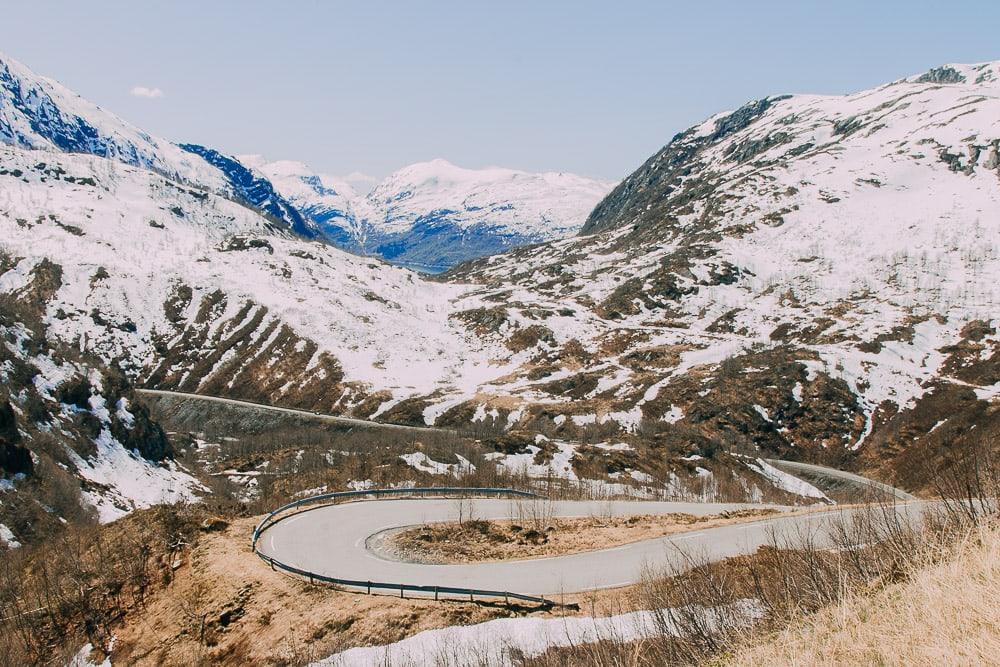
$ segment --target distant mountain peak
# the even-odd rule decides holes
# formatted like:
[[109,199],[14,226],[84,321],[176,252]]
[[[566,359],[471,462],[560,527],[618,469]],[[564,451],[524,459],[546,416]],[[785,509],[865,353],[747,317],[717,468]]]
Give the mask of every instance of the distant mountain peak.
[[441,158],[412,164],[395,171],[362,197],[345,181],[316,173],[300,162],[286,161],[268,162],[258,156],[244,159],[272,181],[278,190],[318,225],[320,233],[340,247],[364,254],[370,254],[423,271],[442,271],[459,262],[508,250],[523,245],[575,235],[593,205],[612,188],[612,183],[561,172],[535,173],[499,167],[468,169]]

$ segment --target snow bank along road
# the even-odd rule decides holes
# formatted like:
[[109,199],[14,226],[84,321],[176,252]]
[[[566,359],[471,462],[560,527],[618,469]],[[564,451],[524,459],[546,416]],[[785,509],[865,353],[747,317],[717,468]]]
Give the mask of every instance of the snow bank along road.
[[378,428],[403,431],[413,431],[426,433],[430,431],[443,432],[452,432],[446,429],[429,427],[402,425],[361,419],[331,415],[299,409],[280,407],[251,401],[174,391],[150,389],[137,389],[136,393],[154,396],[168,396],[212,402],[240,407],[251,408],[277,412],[366,428]]
[[859,489],[869,489],[877,493],[881,493],[889,497],[904,501],[918,500],[916,497],[900,489],[849,472],[812,464],[789,461],[783,461],[775,459],[766,459],[767,463],[790,474],[804,474],[845,483]]
[[[821,545],[831,521],[861,509],[838,509],[771,518],[678,534],[670,537],[647,540],[613,548],[563,556],[515,561],[436,565],[401,562],[377,547],[385,532],[425,523],[457,521],[459,504],[455,499],[434,498],[360,501],[314,508],[279,521],[264,531],[257,545],[261,554],[302,570],[337,578],[493,590],[507,590],[528,595],[551,595],[622,586],[638,581],[647,567],[680,566],[691,556],[713,560],[750,553],[771,540],[773,535],[791,538],[808,531]],[[762,505],[647,501],[567,501],[484,499],[464,500],[463,514],[480,519],[508,519],[543,511],[546,516],[561,517],[687,513],[702,517],[731,510],[773,508],[783,512],[798,508]],[[896,505],[895,511],[916,516],[921,503]]]

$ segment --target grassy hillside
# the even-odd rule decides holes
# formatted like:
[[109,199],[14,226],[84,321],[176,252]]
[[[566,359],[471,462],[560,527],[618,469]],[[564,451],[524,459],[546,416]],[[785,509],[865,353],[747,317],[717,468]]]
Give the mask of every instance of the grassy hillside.
[[723,660],[719,664],[739,666],[774,665],[893,665],[990,664],[1000,656],[1000,598],[997,594],[997,583],[1000,579],[1000,526],[993,524],[970,533],[949,560],[914,570],[909,580],[874,593],[855,592],[848,595],[839,603],[794,623],[779,633],[769,636]]

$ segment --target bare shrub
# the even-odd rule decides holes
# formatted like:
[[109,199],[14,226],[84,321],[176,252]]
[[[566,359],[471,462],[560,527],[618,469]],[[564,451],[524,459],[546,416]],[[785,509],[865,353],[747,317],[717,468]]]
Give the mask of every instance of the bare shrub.
[[130,610],[142,607],[152,588],[169,580],[171,553],[192,542],[197,532],[197,512],[182,505],[145,511],[141,517],[128,517],[110,527],[90,526],[71,527],[42,545],[28,545],[17,550],[0,553],[0,657],[0,665],[19,665],[45,663],[86,641],[98,647],[107,646],[113,634],[113,624]]
[[860,508],[844,510],[806,527],[772,532],[766,544],[751,555],[713,563],[703,556],[679,551],[671,554],[666,564],[648,571],[639,585],[637,607],[651,610],[656,630],[653,636],[638,641],[610,638],[588,645],[554,649],[524,661],[525,666],[600,665],[642,666],[668,664],[701,664],[786,625],[795,619],[818,611],[860,591],[873,591],[907,579],[924,567],[953,557],[960,546],[985,523],[995,524],[997,513],[997,467],[994,453],[980,450],[955,454],[950,465],[943,467],[934,480],[943,497],[933,502],[899,505],[883,499]]
[[512,522],[540,533],[552,526],[555,508],[553,499],[546,497],[538,497],[534,498],[515,498],[510,501],[508,515]]

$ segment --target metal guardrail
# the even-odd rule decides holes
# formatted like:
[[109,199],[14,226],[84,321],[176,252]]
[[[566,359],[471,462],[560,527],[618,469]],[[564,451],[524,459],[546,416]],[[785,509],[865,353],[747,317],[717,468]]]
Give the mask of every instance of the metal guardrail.
[[471,602],[477,597],[503,598],[507,603],[511,599],[533,602],[548,606],[577,607],[572,604],[566,605],[557,603],[542,596],[534,596],[511,592],[455,587],[355,580],[327,576],[291,566],[258,551],[256,545],[263,532],[284,518],[283,513],[309,505],[318,505],[346,498],[403,496],[410,495],[458,495],[462,496],[477,495],[502,495],[522,497],[539,498],[539,494],[507,488],[454,487],[427,487],[419,488],[376,489],[329,493],[306,498],[283,505],[265,516],[253,531],[251,546],[254,553],[273,568],[309,579],[310,583],[320,582],[355,588],[365,589],[369,595],[373,589],[399,591],[401,598],[406,591],[433,594],[436,601],[441,594],[468,596]]

